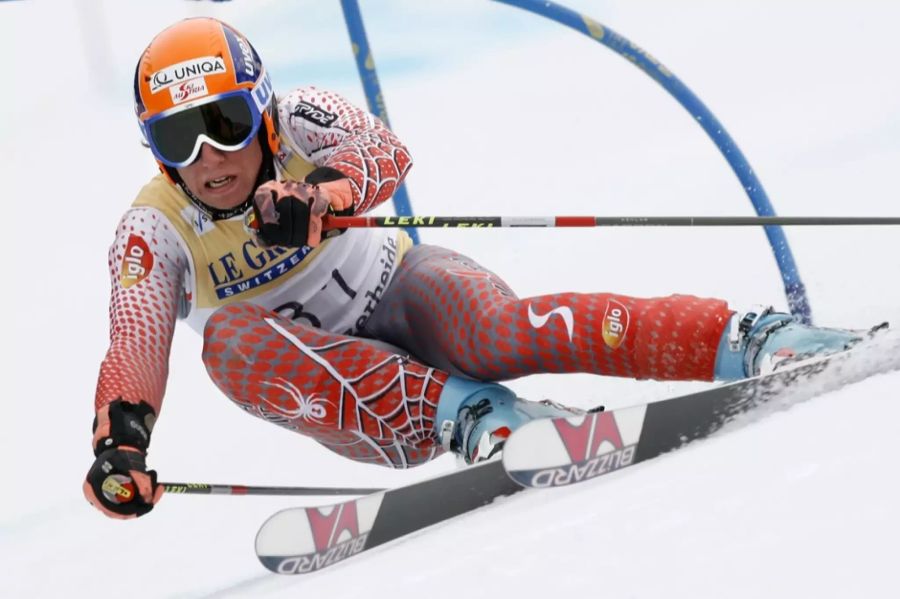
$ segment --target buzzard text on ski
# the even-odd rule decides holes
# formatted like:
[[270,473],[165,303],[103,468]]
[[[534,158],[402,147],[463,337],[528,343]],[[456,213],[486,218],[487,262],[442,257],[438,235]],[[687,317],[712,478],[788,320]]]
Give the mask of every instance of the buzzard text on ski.
[[308,573],[332,565],[365,550],[368,536],[385,494],[377,493],[363,498],[321,508],[312,507],[299,510],[285,510],[274,515],[269,521],[274,523],[261,529],[256,542],[259,559],[271,570],[284,574]]
[[523,427],[510,437],[504,453],[504,465],[511,477],[524,486],[539,488],[561,486],[581,482],[631,465],[634,461],[647,406],[643,405],[609,412],[600,412],[564,419],[534,421]]

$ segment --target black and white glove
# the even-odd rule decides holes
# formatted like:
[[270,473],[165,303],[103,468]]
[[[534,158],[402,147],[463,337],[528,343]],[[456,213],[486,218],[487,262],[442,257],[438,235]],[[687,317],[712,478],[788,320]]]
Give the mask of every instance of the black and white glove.
[[118,399],[100,409],[94,421],[94,452],[96,458],[83,483],[83,491],[89,502],[109,517],[125,519],[137,517],[148,513],[163,495],[163,487],[157,484],[157,473],[147,469],[145,459],[155,416],[153,409],[145,401],[135,404]]

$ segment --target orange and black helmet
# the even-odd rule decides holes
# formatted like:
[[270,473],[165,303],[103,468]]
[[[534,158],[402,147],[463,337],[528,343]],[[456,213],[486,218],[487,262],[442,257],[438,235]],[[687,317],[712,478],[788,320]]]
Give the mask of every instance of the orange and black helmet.
[[246,38],[231,26],[213,18],[203,17],[183,20],[165,29],[154,38],[142,54],[135,71],[134,88],[135,111],[144,137],[163,171],[173,178],[173,169],[186,166],[195,161],[204,142],[224,151],[234,151],[247,147],[258,134],[272,156],[277,153],[279,145],[274,91],[268,75],[256,51]]

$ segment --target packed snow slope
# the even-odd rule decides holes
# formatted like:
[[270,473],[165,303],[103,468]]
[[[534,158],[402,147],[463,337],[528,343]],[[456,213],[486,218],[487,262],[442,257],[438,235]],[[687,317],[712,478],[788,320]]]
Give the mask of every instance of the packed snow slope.
[[[316,83],[364,104],[338,2],[232,1],[0,2],[0,48],[5,82],[0,99],[0,188],[4,209],[3,413],[0,422],[3,492],[0,528],[0,596],[7,597],[208,597],[254,596],[375,598],[402,595],[435,597],[898,597],[896,565],[900,518],[898,374],[880,376],[600,480],[564,490],[523,494],[309,577],[279,578],[265,572],[252,554],[255,529],[271,512],[304,500],[218,497],[166,497],[150,516],[131,522],[109,521],[87,505],[80,491],[89,464],[94,381],[107,343],[107,252],[118,218],[156,166],[139,143],[130,101],[134,63],[153,33],[180,17],[199,14],[217,15],[245,31],[269,65],[277,89]],[[484,0],[433,1],[362,1],[393,127],[408,144],[417,162],[407,182],[418,214],[748,215],[753,212],[737,180],[706,135],[663,90],[632,65],[586,37],[516,9]],[[900,79],[898,72],[900,4],[884,2],[580,1],[570,3],[650,51],[698,94],[738,141],[782,215],[897,215],[900,211]],[[726,298],[736,307],[763,302],[785,306],[780,280],[762,231],[755,229],[423,231],[424,241],[456,247],[504,276],[522,297],[552,292],[604,290],[642,296],[688,293]],[[306,439],[246,415],[220,396],[199,362],[200,339],[186,329],[176,334],[167,396],[148,459],[163,480],[261,484],[396,486],[456,467],[450,456],[415,471],[395,472],[342,460]],[[895,228],[795,228],[788,232],[818,323],[854,327],[900,318],[900,241]],[[581,376],[535,376],[510,383],[524,397],[612,407],[670,396],[702,385],[611,380]]]

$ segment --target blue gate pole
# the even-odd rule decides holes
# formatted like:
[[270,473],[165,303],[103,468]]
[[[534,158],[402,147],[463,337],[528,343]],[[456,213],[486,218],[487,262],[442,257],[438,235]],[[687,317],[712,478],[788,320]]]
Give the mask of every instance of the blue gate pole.
[[[369,110],[385,123],[386,127],[391,128],[384,99],[377,76],[374,59],[371,53],[357,0],[341,0],[341,5],[353,48],[354,56],[365,93]],[[402,183],[395,192],[393,196],[393,201],[396,214],[406,216],[412,215],[411,205],[405,183]],[[406,229],[415,244],[419,244],[419,237],[417,229]]]
[[[685,86],[676,76],[650,54],[619,34],[588,17],[547,0],[495,0],[509,5],[524,9],[572,28],[592,38],[625,58],[641,69],[664,88],[688,111],[711,138],[736,174],[759,216],[776,216],[775,211],[764,189],[744,155],[719,121],[690,89]],[[809,325],[812,321],[811,308],[787,239],[781,227],[767,226],[765,231],[780,271],[791,313]]]

